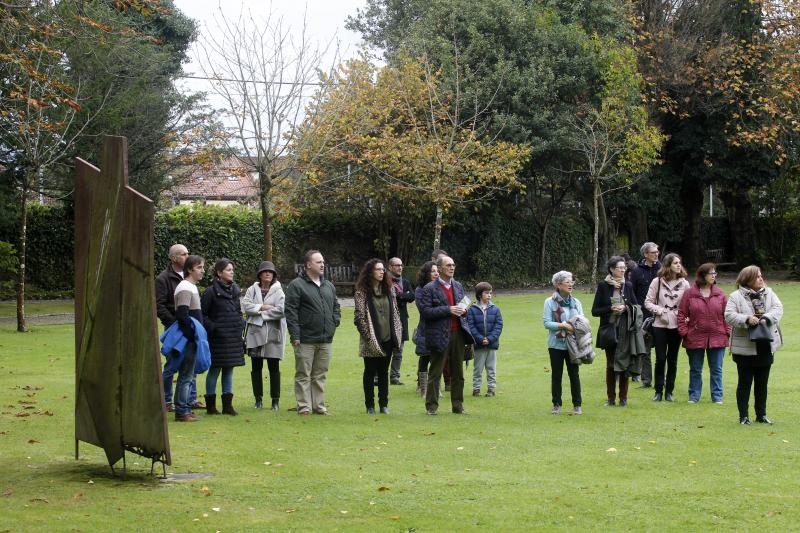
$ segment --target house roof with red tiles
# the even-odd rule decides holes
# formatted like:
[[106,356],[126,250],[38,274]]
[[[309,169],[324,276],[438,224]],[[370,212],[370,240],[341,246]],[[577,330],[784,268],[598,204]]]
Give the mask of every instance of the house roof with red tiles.
[[244,164],[241,160],[235,157],[230,157],[212,165],[199,167],[193,170],[191,176],[187,180],[173,188],[174,192],[178,199],[233,200],[245,203],[251,201],[257,196],[258,187],[253,168]]

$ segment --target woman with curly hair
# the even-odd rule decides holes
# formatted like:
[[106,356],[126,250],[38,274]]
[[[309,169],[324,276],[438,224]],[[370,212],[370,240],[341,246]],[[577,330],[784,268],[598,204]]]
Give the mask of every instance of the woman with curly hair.
[[374,396],[375,377],[377,376],[379,409],[381,414],[388,414],[389,366],[393,351],[399,348],[402,336],[402,328],[394,290],[386,273],[384,263],[379,259],[369,259],[362,268],[355,283],[354,306],[354,323],[360,335],[359,354],[364,359],[363,385],[364,389],[366,412],[371,415],[375,413]]

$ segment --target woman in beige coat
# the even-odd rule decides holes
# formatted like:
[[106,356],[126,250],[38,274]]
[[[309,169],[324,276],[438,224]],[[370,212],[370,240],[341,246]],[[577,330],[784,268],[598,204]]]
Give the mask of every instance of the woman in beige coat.
[[[766,286],[759,266],[751,265],[741,270],[736,280],[737,289],[730,295],[725,310],[725,320],[732,327],[731,340],[731,351],[733,360],[737,364],[738,380],[736,396],[740,420],[740,424],[749,425],[749,403],[751,384],[753,384],[756,422],[771,425],[772,421],[766,416],[767,389],[770,370],[774,359],[774,354],[783,344],[779,323],[783,314],[783,306],[776,294]],[[763,340],[751,341],[749,335],[750,330],[759,326],[766,326],[773,340]]]
[[265,261],[260,264],[256,275],[257,281],[248,288],[242,301],[242,308],[247,318],[247,322],[245,339],[247,351],[252,363],[251,374],[252,387],[257,410],[262,407],[263,387],[262,373],[264,360],[267,360],[270,382],[271,410],[275,411],[279,410],[280,388],[280,371],[279,364],[283,357],[286,339],[286,321],[284,317],[284,306],[285,296],[273,263],[269,261]]
[[653,339],[656,355],[654,378],[655,393],[652,401],[672,401],[677,371],[677,363],[681,340],[678,330],[677,315],[680,301],[685,290],[690,287],[686,279],[687,273],[683,266],[681,256],[671,253],[664,257],[661,268],[656,278],[652,280],[644,303],[645,307],[653,316]]

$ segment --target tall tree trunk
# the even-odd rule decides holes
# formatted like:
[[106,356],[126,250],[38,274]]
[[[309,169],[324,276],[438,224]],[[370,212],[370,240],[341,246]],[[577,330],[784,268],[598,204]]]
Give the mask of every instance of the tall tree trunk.
[[259,199],[261,209],[264,246],[263,260],[267,261],[273,261],[272,231],[270,205],[271,178],[260,173],[259,179],[260,185],[260,195]]
[[722,195],[728,215],[731,242],[733,249],[728,252],[728,256],[741,266],[757,263],[755,241],[756,237],[752,212],[752,205],[748,188],[737,188],[730,191],[724,191]]
[[441,245],[441,240],[443,211],[441,205],[436,205],[436,214],[434,230],[434,235],[433,250],[440,249]]
[[545,256],[547,249],[547,240],[549,227],[552,217],[552,213],[546,217],[540,231],[540,245],[538,266],[537,271],[537,275],[542,278],[545,274]]
[[679,195],[683,211],[683,229],[679,252],[683,257],[684,265],[690,268],[694,268],[702,263],[700,225],[703,200],[703,187],[696,177],[683,177]]
[[592,268],[591,281],[594,288],[597,284],[597,271],[599,247],[599,211],[600,189],[599,182],[594,179],[593,188],[593,216],[594,222],[593,235]]
[[19,239],[19,263],[17,287],[17,332],[28,332],[25,313],[25,290],[26,268],[27,239],[28,193],[28,177],[24,175],[22,185],[21,212]]

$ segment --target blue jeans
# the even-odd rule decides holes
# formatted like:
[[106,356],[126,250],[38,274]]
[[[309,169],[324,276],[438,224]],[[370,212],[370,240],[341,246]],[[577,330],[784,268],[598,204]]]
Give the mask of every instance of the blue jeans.
[[193,342],[189,342],[184,351],[184,358],[179,370],[174,399],[176,416],[185,415],[191,413],[191,384],[195,375],[194,371],[196,354],[196,344]]
[[[166,367],[168,363],[166,363],[162,374],[163,384],[165,404],[173,403],[173,377],[176,372],[167,370]],[[190,404],[194,404],[197,400],[196,374],[191,381],[190,390]]]
[[206,395],[212,395],[216,394],[216,385],[219,374],[222,373],[222,394],[232,394],[233,390],[233,367],[213,367],[208,370],[206,381]]
[[702,348],[698,349],[687,349],[687,353],[689,358],[690,372],[689,386],[688,389],[689,400],[699,401],[702,391],[702,372],[704,355],[708,356],[707,357],[710,374],[711,392],[712,401],[722,401],[723,397],[722,371],[725,348]]

